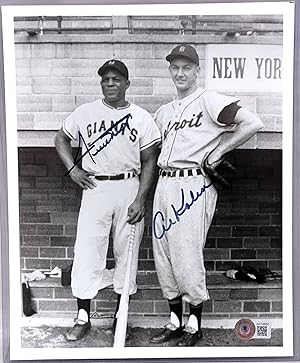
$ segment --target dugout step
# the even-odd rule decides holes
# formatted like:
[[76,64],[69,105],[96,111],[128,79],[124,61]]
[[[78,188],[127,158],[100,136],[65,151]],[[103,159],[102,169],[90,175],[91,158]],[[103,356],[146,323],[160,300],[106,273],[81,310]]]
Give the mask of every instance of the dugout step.
[[[207,278],[207,284],[210,296],[210,300],[205,303],[203,312],[206,317],[212,317],[216,319],[236,318],[244,316],[256,317],[265,316],[277,318],[282,316],[282,284],[281,280],[268,281],[264,283],[249,282],[233,280],[220,273],[208,273]],[[72,295],[71,286],[62,286],[60,278],[52,277],[48,277],[44,280],[30,282],[32,298],[32,304],[35,311],[39,312],[77,312],[77,307],[76,298]],[[137,275],[138,285],[138,292],[132,296],[129,314],[144,316],[165,316],[169,314],[168,305],[162,294],[155,272],[143,273]],[[111,285],[107,288],[100,290],[95,298],[91,301],[91,311],[110,316],[114,311],[116,303],[116,296]],[[187,313],[187,306],[185,306],[184,313]]]
[[[282,287],[282,280],[275,280],[267,281],[263,283],[257,283],[253,281],[246,281],[234,280],[227,277],[222,273],[207,273],[207,283],[208,289],[218,289],[222,288],[227,289],[266,289],[264,288],[281,289]],[[137,275],[137,283],[139,289],[160,289],[157,274],[153,272],[147,274]],[[50,287],[63,287],[67,289],[71,287],[69,286],[65,287],[61,285],[61,279],[56,277],[47,277],[46,279],[39,281],[34,281],[30,282],[30,286],[33,287],[45,288]],[[109,286],[108,289],[112,289],[112,286]]]

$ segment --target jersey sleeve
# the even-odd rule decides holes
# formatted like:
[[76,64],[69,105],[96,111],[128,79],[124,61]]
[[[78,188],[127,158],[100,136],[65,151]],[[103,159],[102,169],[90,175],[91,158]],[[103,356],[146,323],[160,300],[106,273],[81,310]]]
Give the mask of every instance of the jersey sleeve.
[[219,125],[225,127],[229,125],[230,124],[225,123],[221,123],[218,119],[221,112],[228,106],[232,104],[237,104],[240,100],[239,98],[223,95],[219,93],[211,91],[206,91],[203,96],[206,108],[212,120]]
[[146,113],[144,117],[143,124],[144,128],[142,133],[141,135],[140,146],[140,150],[142,151],[150,147],[161,140],[161,135],[158,127],[154,121],[150,114]]
[[63,124],[63,130],[66,135],[73,140],[77,140],[78,138],[79,125],[80,117],[80,113],[78,109],[76,109],[66,118],[64,119]]
[[222,124],[231,125],[233,122],[237,112],[241,107],[235,103],[231,103],[231,104],[225,107],[220,113],[218,117],[218,122],[220,122]]

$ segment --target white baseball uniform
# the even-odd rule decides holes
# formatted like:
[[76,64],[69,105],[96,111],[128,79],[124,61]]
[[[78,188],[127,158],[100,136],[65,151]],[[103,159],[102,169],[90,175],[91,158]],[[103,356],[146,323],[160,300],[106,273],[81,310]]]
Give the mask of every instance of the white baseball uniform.
[[164,297],[170,300],[180,295],[190,304],[197,305],[210,298],[206,287],[206,276],[203,257],[203,251],[208,230],[214,214],[217,198],[217,191],[208,178],[203,174],[201,166],[204,159],[209,153],[217,147],[224,132],[232,129],[235,126],[229,126],[218,122],[218,116],[225,107],[240,100],[200,88],[192,94],[182,99],[178,99],[163,106],[156,112],[155,119],[162,135],[162,149],[157,163],[162,170],[155,192],[153,212],[153,246],[156,269]]
[[[130,226],[127,222],[128,214],[128,208],[134,200],[138,191],[141,166],[140,153],[160,140],[160,133],[150,114],[143,109],[133,104],[129,104],[125,107],[114,108],[106,104],[104,100],[99,100],[80,106],[64,120],[63,129],[68,136],[82,145],[82,168],[98,176],[114,176],[123,174],[124,179],[116,180],[94,180],[98,186],[93,189],[83,190],[82,198],[78,221],[73,263],[71,288],[74,296],[81,299],[91,299],[95,297],[102,284],[103,272],[106,266],[106,259],[110,232],[113,240],[113,249],[115,261],[115,267],[113,279],[114,290],[118,295],[122,293],[128,250],[128,238],[130,234]],[[138,264],[138,252],[143,232],[144,220],[136,224],[135,246],[133,254],[130,288],[130,294],[136,293],[136,276]],[[77,157],[75,164],[81,157]]]

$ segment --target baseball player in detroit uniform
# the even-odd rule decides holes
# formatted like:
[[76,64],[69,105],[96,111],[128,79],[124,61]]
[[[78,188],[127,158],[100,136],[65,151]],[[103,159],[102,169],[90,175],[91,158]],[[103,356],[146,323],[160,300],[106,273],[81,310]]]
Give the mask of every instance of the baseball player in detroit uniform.
[[[109,239],[112,234],[115,265],[113,277],[114,290],[118,296],[117,311],[122,291],[128,252],[128,239],[132,223],[136,225],[135,241],[131,268],[130,295],[137,291],[136,278],[138,259],[138,252],[144,228],[144,201],[151,184],[157,160],[157,145],[160,141],[160,132],[149,112],[125,100],[126,91],[130,84],[127,67],[123,62],[116,60],[109,60],[99,68],[98,73],[101,77],[101,86],[104,98],[80,106],[66,118],[55,139],[56,148],[67,169],[72,180],[83,188],[82,198],[77,228],[71,286],[73,295],[77,298],[78,314],[75,325],[67,334],[67,340],[76,340],[82,338],[91,325],[89,317],[91,299],[95,297],[103,285]],[[74,159],[72,155],[71,140],[75,140],[82,148],[82,154]],[[115,318],[113,328],[117,324]],[[80,160],[83,166],[78,166]]]
[[[166,59],[169,63],[169,71],[177,92],[177,97],[174,101],[159,108],[155,116],[156,121],[162,136],[162,147],[158,162],[160,174],[154,198],[153,217],[153,244],[155,263],[164,298],[168,299],[170,311],[170,321],[160,333],[151,338],[152,343],[159,343],[178,338],[177,346],[194,346],[202,335],[201,327],[202,303],[210,298],[206,286],[206,277],[203,256],[203,251],[207,233],[213,217],[217,200],[217,191],[211,179],[205,174],[204,161],[213,168],[221,163],[223,155],[244,143],[261,128],[262,124],[258,117],[238,105],[238,99],[197,87],[197,77],[200,71],[198,54],[192,46],[183,44],[175,47]],[[182,316],[182,298],[189,304],[189,316],[185,325]],[[232,131],[229,138],[223,138],[224,131]]]

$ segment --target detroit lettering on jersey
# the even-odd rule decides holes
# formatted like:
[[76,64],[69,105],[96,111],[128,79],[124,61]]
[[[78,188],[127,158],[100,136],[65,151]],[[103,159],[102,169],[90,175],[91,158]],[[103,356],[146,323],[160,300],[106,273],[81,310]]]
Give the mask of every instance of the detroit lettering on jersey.
[[233,126],[220,123],[218,118],[222,110],[230,104],[238,102],[238,98],[228,96],[204,89],[198,88],[195,92],[181,99],[177,99],[167,104],[160,107],[155,116],[155,119],[161,130],[163,141],[160,155],[158,159],[158,166],[163,169],[173,169],[196,168],[200,166],[204,157],[217,147],[224,133],[231,130]]
[[202,120],[200,123],[200,120],[203,116],[203,111],[200,111],[199,115],[193,114],[191,119],[189,120],[184,119],[184,120],[177,122],[179,121],[174,122],[171,120],[169,121],[165,130],[164,131],[163,135],[165,140],[167,136],[172,130],[176,130],[183,129],[186,127],[192,128],[193,127],[200,127],[202,124]]

